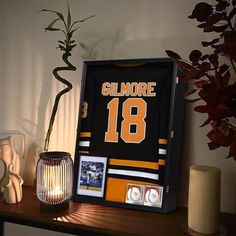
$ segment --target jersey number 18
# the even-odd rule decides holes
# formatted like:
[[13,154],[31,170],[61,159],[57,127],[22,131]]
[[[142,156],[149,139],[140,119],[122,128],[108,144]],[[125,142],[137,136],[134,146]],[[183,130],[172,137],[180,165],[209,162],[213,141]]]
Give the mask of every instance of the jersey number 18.
[[[122,107],[122,119],[120,132],[120,136],[122,140],[126,143],[141,143],[145,139],[146,133],[146,124],[145,120],[147,111],[147,103],[141,98],[128,98],[123,102]],[[108,121],[107,130],[105,133],[105,142],[109,142],[118,143],[118,138],[119,134],[117,131],[117,127],[119,102],[119,98],[114,98],[107,104],[108,114]],[[135,131],[131,133],[131,126],[135,126]],[[136,108],[136,114],[132,114],[132,109]]]

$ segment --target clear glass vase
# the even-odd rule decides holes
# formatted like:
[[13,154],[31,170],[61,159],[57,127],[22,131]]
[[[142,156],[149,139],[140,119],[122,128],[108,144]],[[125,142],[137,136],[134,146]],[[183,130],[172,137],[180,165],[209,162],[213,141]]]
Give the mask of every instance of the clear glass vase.
[[68,209],[70,199],[72,195],[73,170],[73,162],[71,156],[68,152],[62,152],[55,151],[51,152],[46,152],[40,153],[40,158],[37,163],[37,170],[36,194],[41,203],[40,206],[42,211],[50,212],[54,212]]

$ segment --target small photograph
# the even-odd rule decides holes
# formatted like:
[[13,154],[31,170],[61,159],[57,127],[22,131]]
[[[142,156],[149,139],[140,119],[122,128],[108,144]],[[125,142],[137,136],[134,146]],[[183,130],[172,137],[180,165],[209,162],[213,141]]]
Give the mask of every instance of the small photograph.
[[127,186],[126,199],[126,203],[142,205],[143,203],[143,198],[144,186],[140,185],[128,184]]
[[84,155],[80,157],[80,166],[78,180],[77,193],[81,195],[84,195],[98,197],[103,197],[104,193],[105,179],[106,175],[107,157],[85,156]]
[[163,187],[161,186],[145,186],[144,197],[144,205],[147,206],[159,207],[160,209],[162,206],[163,189]]

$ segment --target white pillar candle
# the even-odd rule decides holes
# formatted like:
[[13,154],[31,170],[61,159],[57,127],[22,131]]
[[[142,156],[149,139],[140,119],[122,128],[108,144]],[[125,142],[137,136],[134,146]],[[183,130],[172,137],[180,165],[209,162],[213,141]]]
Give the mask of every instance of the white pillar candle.
[[189,189],[188,210],[188,227],[193,230],[199,233],[208,234],[213,234],[219,231],[220,204],[220,169],[215,167],[195,165],[190,167]]

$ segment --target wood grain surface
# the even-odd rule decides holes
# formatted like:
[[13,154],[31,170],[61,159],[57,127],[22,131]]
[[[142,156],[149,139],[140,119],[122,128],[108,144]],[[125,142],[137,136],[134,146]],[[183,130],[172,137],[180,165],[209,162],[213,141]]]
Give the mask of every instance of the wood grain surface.
[[[176,211],[171,213],[157,213],[149,212],[97,205],[81,203],[70,201],[70,205],[67,211],[55,214],[56,213],[44,213],[40,211],[40,203],[33,191],[32,187],[28,187],[24,186],[23,193],[23,201],[17,204],[5,204],[1,196],[0,205],[0,220],[32,226],[56,231],[82,235],[154,235],[185,235],[181,227],[181,226],[187,217],[187,208],[180,208]],[[222,213],[222,223],[226,228],[229,235],[236,235],[236,215],[232,214]]]

